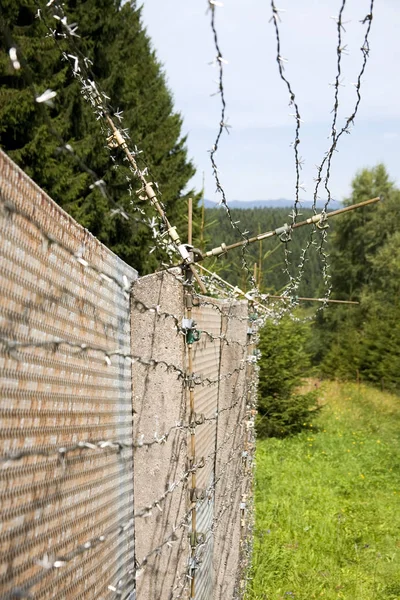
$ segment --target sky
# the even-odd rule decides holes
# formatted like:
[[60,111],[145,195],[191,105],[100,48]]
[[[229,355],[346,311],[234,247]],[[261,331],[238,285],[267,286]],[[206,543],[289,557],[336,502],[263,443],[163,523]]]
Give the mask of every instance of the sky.
[[[223,0],[223,7],[216,7],[215,19],[221,52],[224,59],[224,85],[230,134],[224,133],[215,159],[228,201],[295,198],[295,166],[293,149],[290,145],[294,138],[296,124],[286,86],[279,76],[276,58],[276,40],[269,0]],[[208,0],[144,0],[142,18],[159,60],[163,66],[176,109],[183,117],[183,134],[187,136],[188,155],[198,171],[189,186],[201,191],[204,172],[205,198],[219,201],[211,168],[210,153],[219,127],[221,103],[217,82],[218,70],[214,65],[216,53],[210,23]],[[333,16],[337,16],[343,0],[277,0],[276,6],[285,11],[280,13],[281,56],[285,58],[285,75],[290,81],[298,102],[302,121],[299,151],[304,161],[301,177],[305,190],[300,192],[300,198],[305,201],[313,199],[315,170],[329,148],[334,96],[333,84],[337,69],[337,26]],[[400,183],[399,161],[400,157],[400,69],[399,0],[376,0],[370,38],[370,56],[362,82],[362,100],[351,135],[343,135],[333,158],[331,182],[332,197],[340,201],[349,195],[353,178],[358,170],[384,162],[394,182]],[[355,82],[362,63],[361,47],[366,29],[360,22],[368,14],[371,0],[348,0],[343,15],[344,26],[343,37],[342,72],[339,102],[339,128],[351,113],[356,100]]]

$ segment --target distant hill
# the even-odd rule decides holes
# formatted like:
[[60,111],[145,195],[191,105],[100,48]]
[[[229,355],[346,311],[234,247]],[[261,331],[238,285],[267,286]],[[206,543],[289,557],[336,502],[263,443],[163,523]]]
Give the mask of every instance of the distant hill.
[[[233,209],[269,208],[281,208],[292,207],[295,201],[281,198],[282,199],[270,200],[260,200],[248,201],[234,200],[229,202],[229,207]],[[343,203],[332,199],[329,205],[330,210],[335,210],[343,207]],[[217,208],[222,205],[206,199],[204,201],[205,208]],[[302,201],[302,208],[312,208],[312,201]],[[317,203],[317,208],[321,210],[326,202],[319,200]],[[200,204],[201,206],[201,199]]]

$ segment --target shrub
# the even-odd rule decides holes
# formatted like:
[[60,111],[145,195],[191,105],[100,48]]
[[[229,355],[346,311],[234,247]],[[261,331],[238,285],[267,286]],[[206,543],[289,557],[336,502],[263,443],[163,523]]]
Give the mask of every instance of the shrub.
[[303,377],[309,373],[310,361],[305,348],[309,334],[309,325],[285,317],[277,324],[268,321],[260,333],[259,348],[261,352],[259,388],[259,399],[257,423],[257,433],[263,437],[282,437],[299,432],[307,425],[319,409],[317,402],[317,390],[303,394],[296,391]]

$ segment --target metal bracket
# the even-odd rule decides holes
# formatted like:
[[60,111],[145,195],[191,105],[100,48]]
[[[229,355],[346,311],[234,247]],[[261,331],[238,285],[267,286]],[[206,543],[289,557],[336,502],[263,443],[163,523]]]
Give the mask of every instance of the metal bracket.
[[204,500],[206,496],[206,490],[203,488],[197,488],[197,487],[189,490],[189,494],[190,502],[195,502],[199,500]]
[[275,233],[283,243],[286,243],[291,241],[291,233],[292,229],[291,226],[285,223],[282,227],[276,228]]
[[195,557],[194,558],[190,558],[189,563],[189,568],[192,575],[193,580],[194,579],[195,573],[195,571],[199,568],[201,564],[201,560],[198,559],[200,558]]
[[321,213],[321,217],[319,221],[316,223],[316,227],[320,230],[325,230],[329,228],[329,224],[328,222],[327,215],[323,213]]
[[188,471],[193,471],[202,468],[204,468],[205,464],[205,458],[201,456],[200,460],[196,459],[196,457],[193,457],[188,459]]
[[193,254],[193,258],[194,262],[199,262],[199,261],[203,260],[203,256],[202,251],[198,248],[193,247],[192,250]]
[[110,148],[114,148],[127,146],[126,140],[123,137],[121,131],[117,128],[107,139],[107,143]]
[[193,548],[200,544],[204,543],[206,538],[206,534],[202,533],[195,531],[197,532],[192,532],[188,534],[188,536],[190,540],[190,544],[192,548]]
[[201,332],[200,330],[195,329],[196,323],[193,319],[183,318],[181,326],[182,330],[186,335],[186,343],[191,344],[200,340]]
[[201,335],[201,331],[196,329],[191,329],[186,332],[186,340],[187,344],[191,344],[200,340]]
[[192,373],[192,374],[186,376],[185,379],[185,384],[188,389],[193,390],[195,385],[201,385],[202,383],[202,378],[201,374]]
[[222,243],[220,246],[213,249],[207,252],[204,256],[205,257],[218,256],[227,252],[227,247],[225,243]]
[[193,329],[196,323],[195,323],[193,319],[185,318],[182,319],[181,327],[184,332],[187,332],[188,330]]
[[[186,265],[193,262],[191,255],[192,249],[193,251],[193,246],[188,244],[182,244],[178,245],[178,250],[183,260],[183,261]],[[174,228],[175,230],[176,232],[176,228]]]
[[201,425],[205,423],[205,415],[203,414],[192,413],[190,416],[189,421],[189,425],[190,427],[194,427],[196,425]]
[[188,310],[192,309],[193,305],[193,295],[190,293],[186,293],[184,297],[185,299],[185,305]]

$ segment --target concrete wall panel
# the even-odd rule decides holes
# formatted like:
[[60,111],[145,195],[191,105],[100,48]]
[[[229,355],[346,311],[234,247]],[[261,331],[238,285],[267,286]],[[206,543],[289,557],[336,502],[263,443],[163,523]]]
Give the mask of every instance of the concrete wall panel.
[[[132,355],[142,357],[142,362],[136,361],[133,366],[133,391],[135,415],[134,434],[135,447],[134,496],[135,514],[145,511],[145,516],[138,517],[135,524],[136,556],[139,565],[146,559],[137,582],[137,600],[167,600],[175,586],[179,586],[179,575],[185,576],[188,557],[188,531],[184,515],[188,512],[187,479],[184,475],[187,470],[187,427],[186,392],[180,372],[167,367],[166,363],[185,371],[184,336],[178,331],[183,315],[183,289],[181,283],[171,274],[163,272],[141,278],[135,282],[132,292]],[[164,363],[148,365],[142,364],[148,360],[164,361]],[[145,559],[147,555],[160,546],[160,552],[155,552]],[[155,441],[164,436],[165,440],[159,444]],[[177,526],[176,534],[166,543]],[[158,506],[153,505],[156,499],[161,499]],[[172,493],[167,493],[171,486],[175,486]],[[184,424],[183,429],[176,426],[180,423]],[[151,509],[146,513],[146,506]]]

